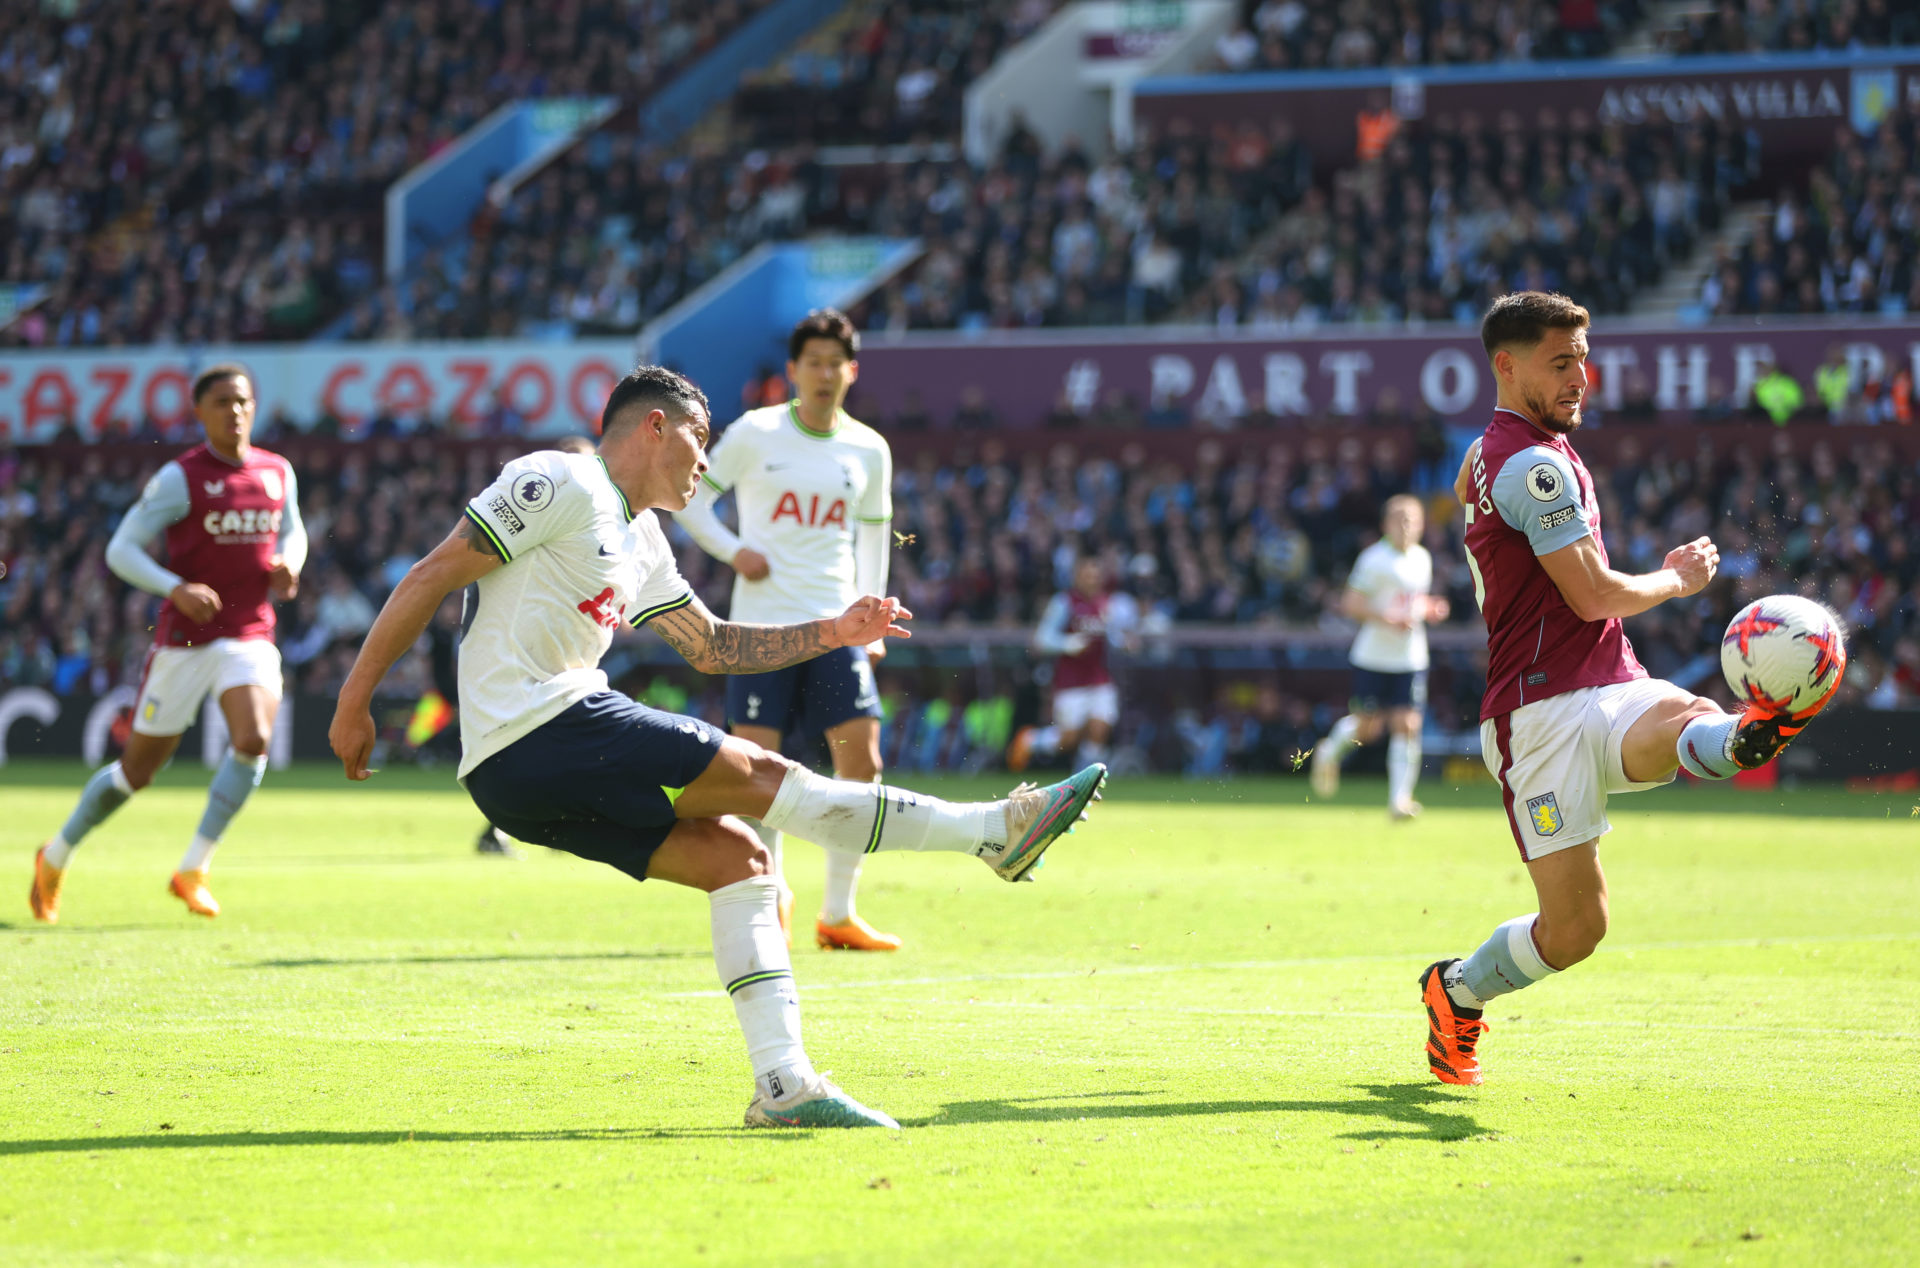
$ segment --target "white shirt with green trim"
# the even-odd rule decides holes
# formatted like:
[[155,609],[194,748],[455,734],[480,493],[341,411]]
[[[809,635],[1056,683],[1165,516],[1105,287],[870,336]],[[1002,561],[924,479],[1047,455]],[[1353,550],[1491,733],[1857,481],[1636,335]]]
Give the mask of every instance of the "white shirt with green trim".
[[[801,423],[795,403],[748,411],[724,431],[709,453],[710,466],[694,504],[675,518],[705,550],[728,563],[743,545],[766,557],[770,575],[758,582],[736,575],[729,620],[782,625],[837,615],[863,593],[885,594],[888,525],[892,517],[890,446],[877,432],[842,412],[832,433],[814,432]],[[713,503],[730,489],[735,495],[740,533],[730,533],[713,513]]]
[[600,664],[619,625],[635,626],[692,602],[692,593],[678,572],[665,534],[651,510],[635,514],[598,457],[541,451],[506,464],[496,481],[469,503],[464,515],[484,533],[506,563],[480,579],[460,646],[458,674],[462,756],[458,777],[586,697],[610,688]]
[[1359,553],[1346,585],[1366,597],[1369,611],[1351,649],[1350,662],[1357,667],[1381,673],[1408,673],[1429,668],[1429,649],[1425,619],[1415,620],[1411,629],[1400,629],[1387,622],[1411,616],[1416,602],[1431,592],[1433,570],[1431,556],[1424,546],[1415,542],[1403,553],[1384,537]]

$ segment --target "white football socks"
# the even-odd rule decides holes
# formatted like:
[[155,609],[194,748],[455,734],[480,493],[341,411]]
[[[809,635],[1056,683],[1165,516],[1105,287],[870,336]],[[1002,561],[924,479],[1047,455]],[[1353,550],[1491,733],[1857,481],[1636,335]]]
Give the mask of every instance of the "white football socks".
[[825,850],[826,871],[824,892],[819,919],[830,925],[842,924],[851,919],[854,912],[856,891],[863,864],[863,856],[832,850]]
[[1345,715],[1336,722],[1321,745],[1327,756],[1327,760],[1338,764],[1358,745],[1356,737],[1359,725],[1357,720],[1351,715]]
[[732,1001],[759,1089],[770,1098],[781,1099],[792,1094],[814,1071],[801,1041],[799,1005],[786,940],[778,919],[780,884],[770,875],[749,878],[710,892],[713,952],[719,976]]
[[1422,755],[1420,735],[1395,735],[1390,736],[1387,753],[1387,767],[1389,778],[1389,805],[1399,805],[1413,800],[1413,793],[1420,769]]
[[1740,769],[1730,756],[1730,742],[1739,717],[1731,714],[1706,714],[1693,718],[1683,728],[1676,740],[1676,754],[1679,764],[1690,773],[1699,778],[1717,780],[1731,779]]
[[768,826],[807,839],[829,850],[858,855],[884,850],[947,851],[975,854],[997,853],[1006,840],[1005,802],[951,803],[883,785],[825,778],[801,767],[788,772],[764,820]]

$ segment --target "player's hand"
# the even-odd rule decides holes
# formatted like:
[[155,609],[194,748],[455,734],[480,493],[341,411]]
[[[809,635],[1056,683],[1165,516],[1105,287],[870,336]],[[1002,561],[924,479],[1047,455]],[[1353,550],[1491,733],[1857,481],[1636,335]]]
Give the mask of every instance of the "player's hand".
[[293,598],[297,594],[299,586],[299,575],[292,570],[281,556],[274,556],[270,561],[269,584],[270,590],[276,598],[284,600]]
[[1443,622],[1450,618],[1450,601],[1443,596],[1429,596],[1427,600],[1426,619],[1432,622]]
[[897,598],[865,596],[857,600],[839,617],[834,619],[833,630],[839,646],[862,646],[886,637],[911,638],[911,633],[897,622],[911,620],[913,614],[902,606]]
[[765,580],[771,571],[767,561],[762,554],[748,547],[742,547],[735,555],[731,562],[732,567],[742,576],[751,581]]
[[877,640],[867,645],[866,650],[870,661],[877,661],[884,660],[887,654],[887,646],[884,640]]
[[169,593],[169,601],[190,621],[196,624],[202,624],[212,619],[221,609],[222,605],[218,594],[209,586],[195,582],[182,582]]
[[347,778],[362,782],[369,777],[368,764],[375,741],[376,731],[370,712],[364,707],[350,705],[343,701],[338,704],[329,731],[329,743],[332,750],[341,761]]
[[1696,594],[1710,582],[1717,571],[1719,556],[1718,549],[1707,536],[1703,536],[1669,552],[1664,561],[1664,567],[1674,572],[1680,580],[1682,597]]

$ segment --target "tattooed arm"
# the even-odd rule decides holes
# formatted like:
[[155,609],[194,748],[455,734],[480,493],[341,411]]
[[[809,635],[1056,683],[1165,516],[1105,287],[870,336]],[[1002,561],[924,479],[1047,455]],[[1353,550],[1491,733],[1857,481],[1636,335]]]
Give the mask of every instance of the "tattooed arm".
[[912,618],[896,599],[867,597],[858,600],[839,617],[785,626],[738,624],[718,620],[696,597],[691,604],[654,618],[650,625],[695,668],[704,673],[758,673],[789,667],[837,647],[866,645],[881,637],[911,637],[897,622]]
[[426,557],[414,565],[389,597],[363,641],[350,674],[339,695],[328,739],[350,779],[365,779],[375,732],[369,709],[373,693],[389,668],[421,637],[444,598],[481,578],[503,564],[497,548],[472,520],[463,518],[458,527]]

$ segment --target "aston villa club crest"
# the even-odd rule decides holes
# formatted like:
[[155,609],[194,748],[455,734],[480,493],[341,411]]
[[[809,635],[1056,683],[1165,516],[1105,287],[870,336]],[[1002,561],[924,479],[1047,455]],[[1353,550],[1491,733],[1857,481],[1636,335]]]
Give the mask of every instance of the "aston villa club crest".
[[1542,796],[1529,799],[1527,803],[1527,809],[1536,833],[1544,837],[1551,837],[1561,830],[1564,822],[1553,793],[1550,792]]

